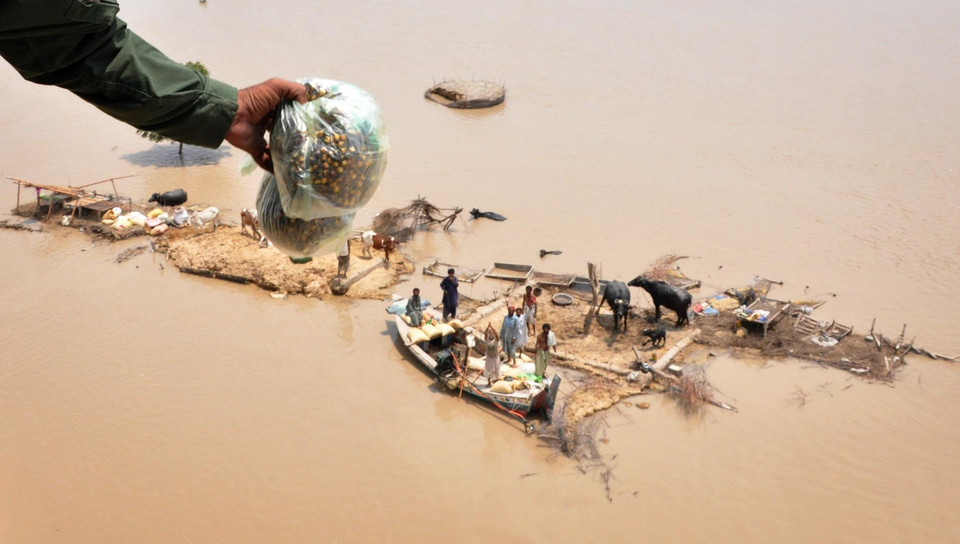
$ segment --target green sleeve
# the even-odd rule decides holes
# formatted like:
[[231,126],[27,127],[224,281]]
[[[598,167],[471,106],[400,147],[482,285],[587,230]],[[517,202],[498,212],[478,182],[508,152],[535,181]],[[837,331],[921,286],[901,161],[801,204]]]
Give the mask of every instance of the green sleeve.
[[115,16],[120,7],[113,0],[0,0],[0,54],[26,79],[36,83],[63,87],[115,118],[140,129],[151,131],[184,143],[214,148],[221,144],[237,112],[237,88],[199,74],[193,69],[173,61],[127,28],[126,24]]

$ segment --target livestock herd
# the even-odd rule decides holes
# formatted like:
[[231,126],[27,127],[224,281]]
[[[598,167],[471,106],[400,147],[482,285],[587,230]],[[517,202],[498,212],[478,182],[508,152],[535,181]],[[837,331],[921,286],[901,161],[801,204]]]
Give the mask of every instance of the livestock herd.
[[[618,332],[621,328],[625,333],[627,329],[627,320],[631,306],[631,296],[629,287],[639,287],[645,290],[652,299],[655,309],[654,324],[661,319],[661,306],[674,311],[678,317],[674,327],[679,327],[689,323],[688,313],[692,300],[692,295],[687,291],[663,281],[653,280],[640,275],[626,284],[618,280],[610,281],[604,288],[601,304],[606,303],[614,313],[614,324],[613,331]],[[665,341],[665,329],[659,325],[655,328],[645,329],[641,333],[656,345]]]

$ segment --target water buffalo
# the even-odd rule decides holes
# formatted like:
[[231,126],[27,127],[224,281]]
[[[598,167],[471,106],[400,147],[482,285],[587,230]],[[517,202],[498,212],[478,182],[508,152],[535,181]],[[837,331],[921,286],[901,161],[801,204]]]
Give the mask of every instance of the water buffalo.
[[187,193],[182,189],[175,189],[175,190],[162,193],[154,193],[147,202],[156,202],[158,206],[177,206],[186,202],[187,198]]
[[666,338],[666,332],[663,326],[657,326],[657,328],[653,328],[643,329],[641,334],[649,338],[642,344],[645,345],[651,341],[653,346],[664,345]]
[[470,212],[474,219],[483,218],[491,219],[497,221],[505,221],[507,218],[497,213],[493,212],[482,212],[477,208],[473,208]]
[[627,329],[627,318],[630,300],[630,291],[626,284],[617,280],[613,280],[606,287],[603,294],[603,299],[610,307],[614,314],[614,331],[618,331],[620,319],[622,318],[624,333]]
[[678,315],[676,326],[680,327],[683,323],[688,323],[688,310],[692,301],[692,295],[684,289],[679,288],[662,281],[648,279],[641,275],[630,281],[628,285],[642,288],[648,292],[652,299],[655,307],[655,322],[661,318],[661,305],[672,310]]

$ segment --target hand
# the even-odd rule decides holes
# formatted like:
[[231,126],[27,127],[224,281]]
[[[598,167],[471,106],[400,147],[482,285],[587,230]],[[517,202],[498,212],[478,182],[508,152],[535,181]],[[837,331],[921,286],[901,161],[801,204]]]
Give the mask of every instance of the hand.
[[273,78],[262,83],[238,91],[238,111],[225,139],[232,145],[250,154],[257,164],[269,172],[273,173],[273,166],[269,148],[264,136],[268,128],[272,126],[276,109],[284,100],[295,100],[301,103],[307,102],[306,88],[302,84],[277,78]]

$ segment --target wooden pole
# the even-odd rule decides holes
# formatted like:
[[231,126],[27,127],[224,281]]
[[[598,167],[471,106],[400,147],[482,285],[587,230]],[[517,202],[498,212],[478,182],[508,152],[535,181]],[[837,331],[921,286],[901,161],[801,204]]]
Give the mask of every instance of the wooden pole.
[[599,312],[599,275],[600,273],[597,266],[593,263],[589,262],[587,264],[588,272],[588,276],[593,297],[592,303],[594,308],[594,316]]
[[452,348],[450,352],[460,374],[460,386],[459,390],[458,399],[462,398],[462,396],[464,385],[467,379],[466,372],[466,368],[462,369],[461,368],[457,357],[455,352]]
[[342,280],[338,277],[333,279],[330,283],[331,292],[335,295],[344,295],[351,286],[358,281],[368,275],[375,270],[381,267],[384,263],[383,259],[377,259],[370,267],[345,280]]
[[[135,175],[127,175],[118,177],[105,179],[87,184],[79,186],[73,188],[77,189],[81,189],[95,185],[107,182],[113,182],[116,180],[129,178]],[[114,184],[114,190],[116,195],[116,188]]]

